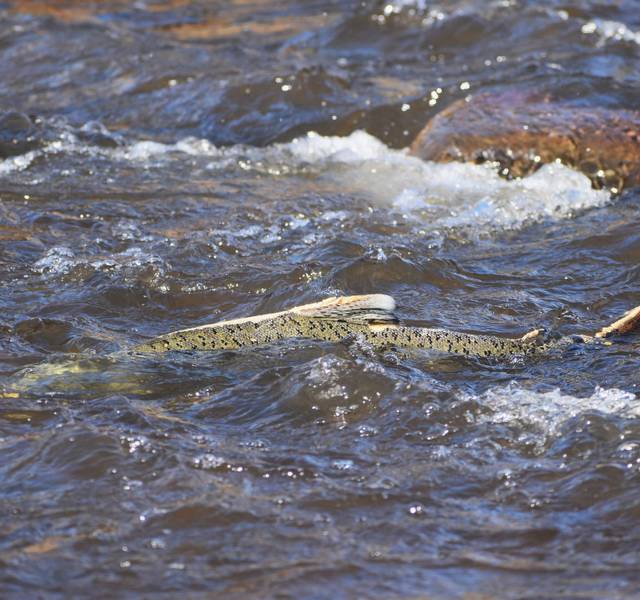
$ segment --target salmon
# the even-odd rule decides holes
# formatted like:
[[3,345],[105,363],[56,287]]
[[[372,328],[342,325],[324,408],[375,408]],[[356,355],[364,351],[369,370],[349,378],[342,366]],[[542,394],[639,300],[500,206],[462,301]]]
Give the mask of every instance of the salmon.
[[613,324],[602,329],[593,336],[571,336],[549,339],[538,329],[518,338],[507,338],[489,335],[478,335],[447,330],[402,325],[395,314],[396,303],[392,297],[382,294],[326,298],[319,302],[298,306],[284,311],[225,321],[171,332],[133,347],[133,352],[210,351],[243,348],[264,345],[288,338],[305,338],[333,342],[337,342],[353,337],[360,337],[375,348],[395,347],[433,350],[460,355],[501,358],[514,355],[542,354],[553,348],[578,343],[598,343],[609,336],[630,331],[640,323],[640,307],[635,308]]

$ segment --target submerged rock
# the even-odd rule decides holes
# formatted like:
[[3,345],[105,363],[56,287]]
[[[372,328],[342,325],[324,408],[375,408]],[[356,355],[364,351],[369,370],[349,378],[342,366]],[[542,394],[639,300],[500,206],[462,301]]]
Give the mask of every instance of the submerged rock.
[[479,163],[489,161],[498,162],[503,174],[512,177],[522,177],[535,171],[540,165],[558,160],[583,172],[590,178],[595,188],[608,187],[615,191],[640,184],[640,112],[624,110],[573,106],[546,98],[535,99],[516,93],[496,94],[486,93],[456,102],[433,118],[419,134],[411,147],[411,153],[421,158],[438,162],[459,161]]
[[36,148],[39,144],[36,133],[36,126],[28,116],[22,113],[15,111],[9,111],[5,112],[0,112],[0,159],[22,154],[28,151]]

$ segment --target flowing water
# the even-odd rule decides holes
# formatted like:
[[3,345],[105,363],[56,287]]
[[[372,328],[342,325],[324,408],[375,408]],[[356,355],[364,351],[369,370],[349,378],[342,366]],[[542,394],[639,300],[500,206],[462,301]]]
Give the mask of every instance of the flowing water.
[[[424,163],[403,151],[427,120],[455,100],[480,91],[532,88],[581,105],[637,108],[640,91],[640,14],[636,0],[287,1],[43,2],[0,2],[0,109],[0,389],[0,587],[2,597],[168,596],[243,598],[632,598],[640,594],[640,405],[639,336],[536,359],[497,362],[421,352],[376,352],[355,340],[337,344],[292,340],[259,349],[113,360],[109,353],[172,329],[285,308],[336,294],[381,292],[395,296],[401,318],[426,325],[502,335],[521,335],[536,325],[566,333],[590,333],[640,302],[640,192],[631,189],[616,197],[592,189],[586,176],[559,165],[546,166],[527,180],[505,181],[487,166]],[[38,372],[82,356],[95,368],[58,379]]]

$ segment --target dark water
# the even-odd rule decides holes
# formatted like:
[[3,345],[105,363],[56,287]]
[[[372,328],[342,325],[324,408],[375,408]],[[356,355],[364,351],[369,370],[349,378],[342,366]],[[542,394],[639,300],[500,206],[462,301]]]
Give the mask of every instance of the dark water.
[[[456,99],[481,91],[532,87],[584,105],[637,108],[640,89],[640,6],[636,0],[388,2],[287,1],[175,2],[0,2],[0,107],[5,114],[0,133],[0,384],[11,395],[0,401],[0,587],[3,597],[166,595],[253,598],[632,598],[640,594],[640,427],[638,337],[534,360],[499,363],[421,353],[377,353],[357,342],[336,345],[294,340],[258,350],[120,361],[107,354],[151,335],[219,319],[275,310],[335,294],[382,292],[396,297],[402,317],[435,326],[515,336],[539,324],[566,333],[591,332],[640,302],[640,192],[630,189],[617,199],[591,189],[586,177],[557,165],[520,182],[506,182],[484,166],[426,164],[401,152],[428,119]],[[79,355],[92,358],[93,370],[57,377],[54,368]]]

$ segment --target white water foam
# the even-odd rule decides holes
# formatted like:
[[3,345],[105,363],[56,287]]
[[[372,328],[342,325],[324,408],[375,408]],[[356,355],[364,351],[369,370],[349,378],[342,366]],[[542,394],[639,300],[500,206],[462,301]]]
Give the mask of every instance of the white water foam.
[[582,33],[588,35],[598,35],[598,46],[603,46],[608,40],[621,41],[633,43],[640,45],[640,32],[632,30],[623,23],[615,21],[595,19],[584,24],[581,29]]
[[113,150],[112,153],[115,158],[122,158],[134,161],[146,161],[152,158],[174,153],[181,153],[193,156],[215,156],[220,155],[220,151],[212,144],[208,140],[193,138],[186,138],[179,141],[175,144],[165,144],[152,141],[138,141],[127,147],[120,149]]
[[541,447],[548,438],[559,435],[564,424],[569,420],[579,415],[590,412],[629,418],[640,418],[640,404],[635,394],[618,389],[605,389],[597,386],[590,396],[582,398],[562,393],[558,388],[544,393],[525,389],[513,383],[505,387],[493,389],[474,399],[484,407],[488,408],[490,412],[478,416],[476,421],[499,424],[518,425],[536,433],[535,440],[536,446]]
[[27,153],[15,156],[9,157],[1,161],[0,162],[0,175],[3,175],[11,173],[15,171],[21,171],[27,169],[38,155],[38,151],[29,151]]
[[74,252],[69,248],[65,246],[55,246],[50,248],[45,252],[44,256],[33,264],[33,269],[37,272],[41,273],[60,274],[65,274],[72,270],[76,264],[76,258]]
[[[390,149],[379,140],[363,131],[357,131],[346,137],[333,137],[310,133],[291,142],[260,148],[242,146],[220,149],[204,139],[186,138],[172,145],[142,140],[116,149],[93,146],[79,140],[71,133],[65,132],[60,139],[39,150],[0,162],[0,175],[28,169],[37,155],[64,153],[104,157],[115,162],[134,163],[145,169],[165,169],[177,160],[176,168],[184,168],[185,155],[201,169],[239,170],[274,177],[315,176],[343,194],[350,194],[366,200],[379,207],[387,207],[425,227],[433,230],[444,227],[476,227],[498,229],[515,228],[527,222],[550,218],[568,218],[577,211],[606,204],[611,198],[606,191],[592,190],[588,177],[560,164],[546,165],[529,178],[508,182],[487,166],[458,163],[436,164],[411,156],[405,151]],[[197,162],[199,157],[203,158],[202,165]]]
[[[377,206],[386,205],[418,217],[426,218],[437,227],[478,225],[504,229],[518,226],[525,222],[549,218],[564,218],[572,216],[576,211],[605,204],[611,199],[607,191],[592,190],[588,177],[559,163],[545,165],[533,175],[524,179],[508,182],[487,166],[459,163],[442,164],[427,162],[401,151],[390,149],[377,139],[361,130],[346,137],[326,137],[311,133],[290,143],[272,147],[271,151],[290,153],[295,160],[320,168],[324,175],[336,179],[342,189],[370,197]],[[266,153],[264,160],[271,158]]]
[[152,267],[156,270],[157,276],[164,275],[166,266],[165,261],[159,257],[144,251],[141,247],[133,246],[119,253],[93,257],[78,256],[69,248],[65,246],[54,246],[46,251],[42,257],[33,264],[33,270],[37,273],[48,275],[65,275],[77,267],[89,267],[97,271],[103,271],[107,272],[122,271],[126,273],[133,274],[146,267]]

